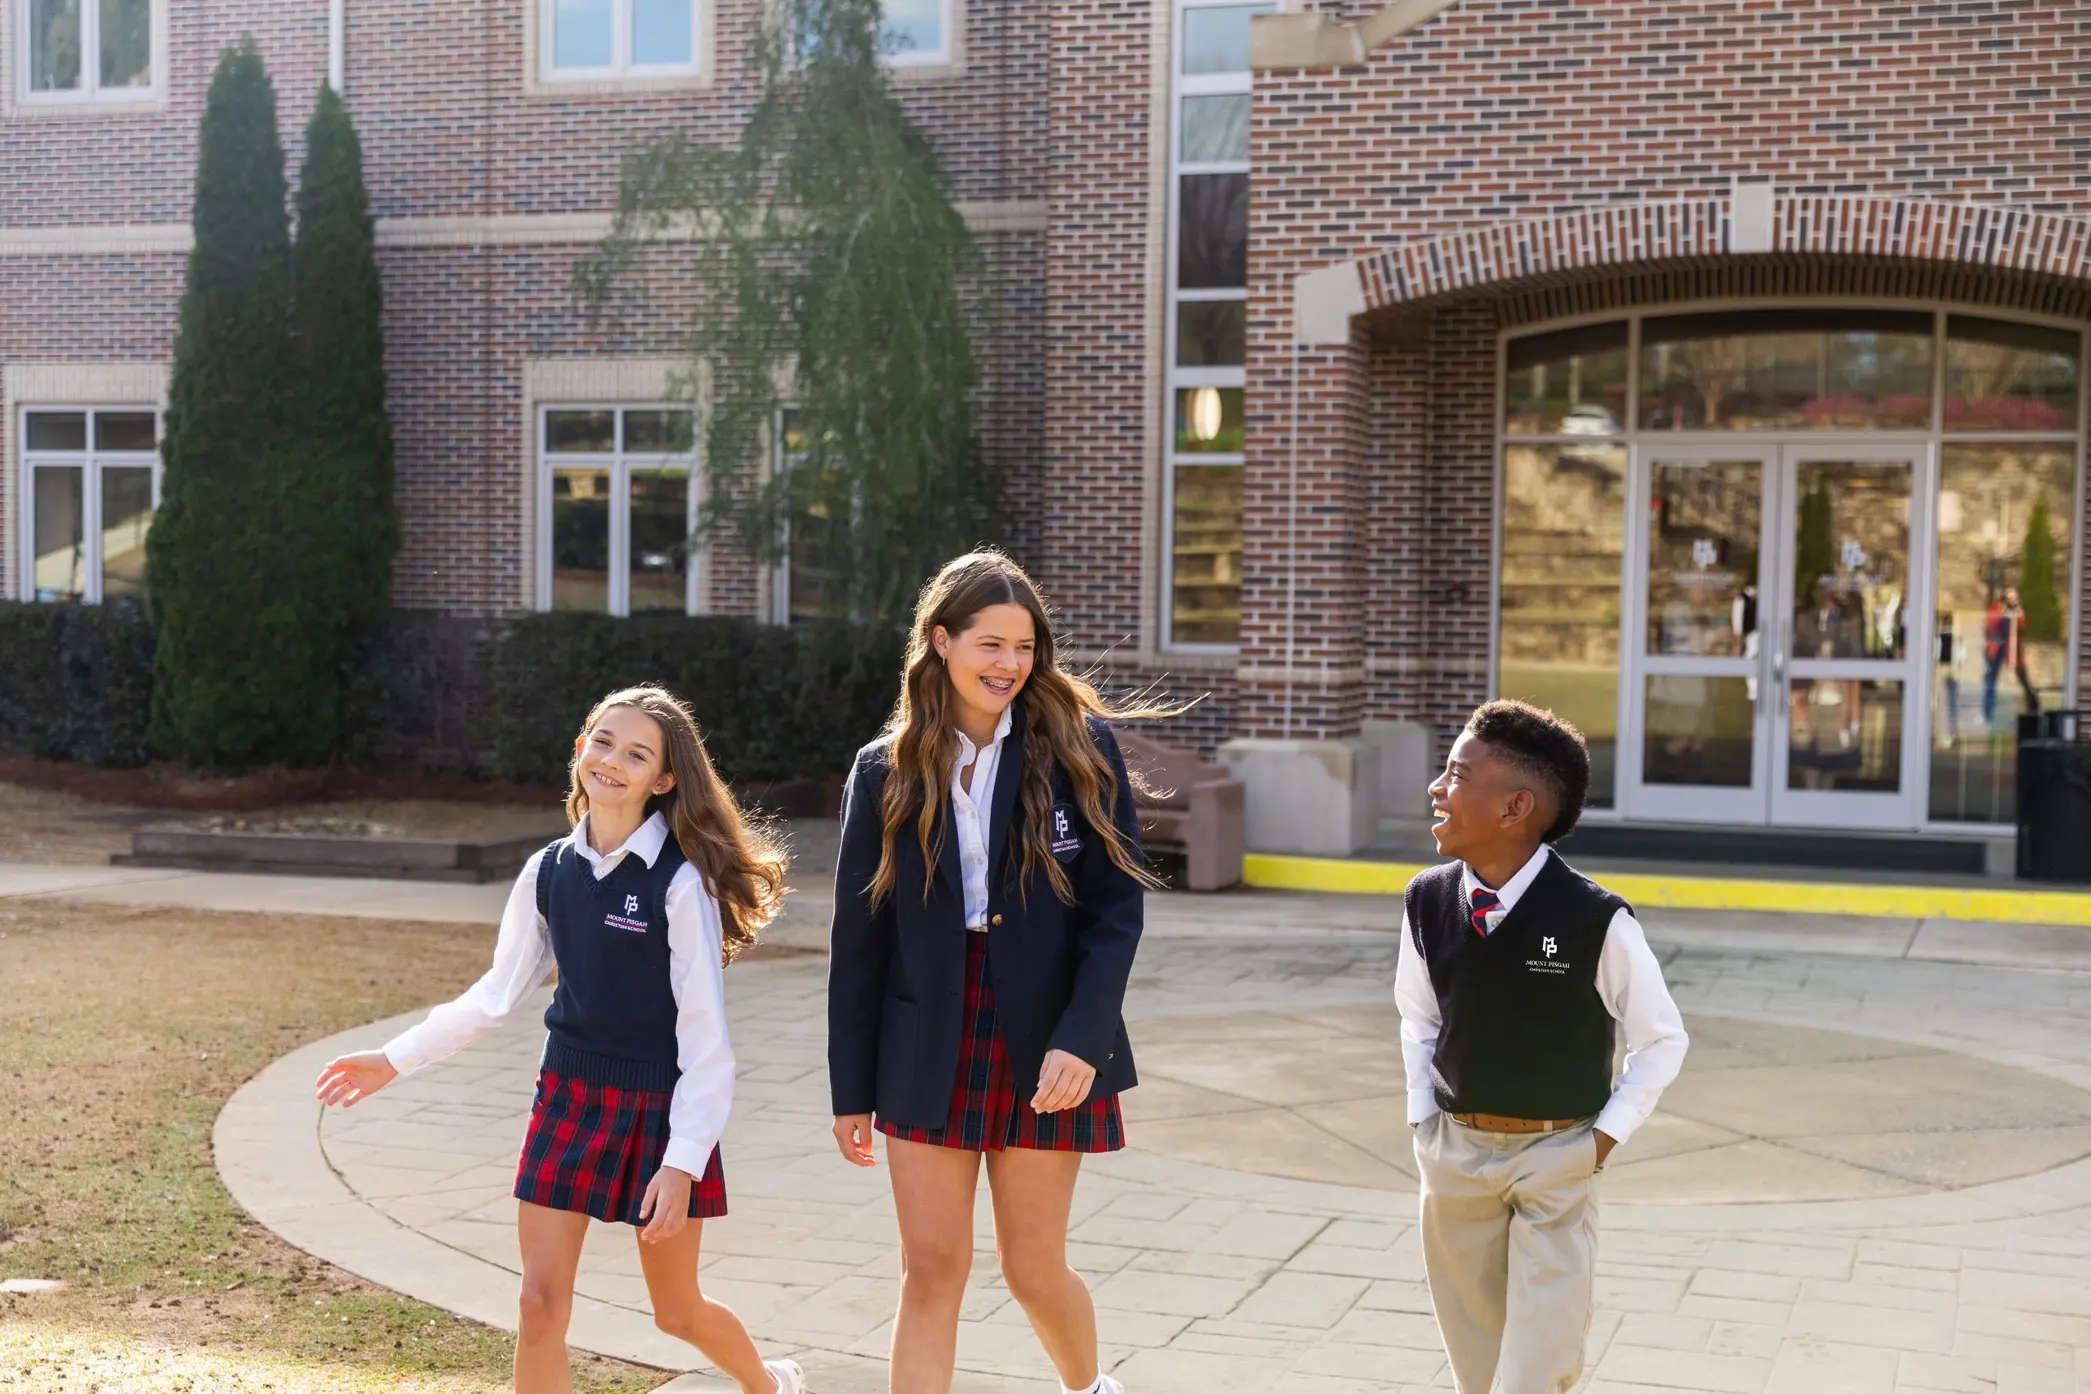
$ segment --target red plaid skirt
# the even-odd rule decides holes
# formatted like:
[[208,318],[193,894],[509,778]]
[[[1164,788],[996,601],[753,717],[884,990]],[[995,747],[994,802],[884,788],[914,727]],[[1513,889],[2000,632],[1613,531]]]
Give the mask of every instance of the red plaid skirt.
[[940,1128],[911,1128],[877,1118],[875,1127],[888,1136],[914,1142],[977,1151],[1017,1148],[1092,1153],[1115,1151],[1125,1146],[1118,1096],[1093,1097],[1068,1111],[1040,1115],[1018,1096],[1005,1048],[988,973],[988,933],[967,931],[966,990],[962,1020],[965,1024],[948,1117]]
[[[646,1186],[661,1166],[669,1138],[670,1092],[598,1085],[544,1071],[540,1075],[514,1189],[516,1199],[553,1209],[584,1213],[600,1220],[638,1225]],[[691,1187],[688,1214],[693,1218],[712,1218],[728,1213],[721,1154],[715,1146],[703,1174]]]

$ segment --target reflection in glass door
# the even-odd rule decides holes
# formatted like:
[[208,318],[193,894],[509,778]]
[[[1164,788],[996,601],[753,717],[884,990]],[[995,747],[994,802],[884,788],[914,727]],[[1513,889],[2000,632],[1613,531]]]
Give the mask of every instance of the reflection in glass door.
[[1651,449],[1636,463],[1632,495],[1640,501],[1627,613],[1629,678],[1622,701],[1622,809],[1628,816],[1706,822],[1912,827],[1921,819],[1914,799],[1922,744],[1908,735],[1921,694],[1923,654],[1908,642],[1922,588],[1910,539],[1922,535],[1923,453],[1904,446],[1741,447],[1725,444]]
[[1635,666],[1630,699],[1639,701],[1636,738],[1625,762],[1636,777],[1632,811],[1639,816],[1726,822],[1761,821],[1765,815],[1767,766],[1761,734],[1763,648],[1759,630],[1764,579],[1766,495],[1774,460],[1724,448],[1700,454],[1675,449],[1648,458],[1642,478],[1641,566],[1633,621]]
[[1920,819],[1912,793],[1918,781],[1911,760],[1919,744],[1906,738],[1920,679],[1908,639],[1913,598],[1912,538],[1919,462],[1905,446],[1865,450],[1788,447],[1785,457],[1781,626],[1774,666],[1786,718],[1776,748],[1771,815],[1774,822],[1913,827]]

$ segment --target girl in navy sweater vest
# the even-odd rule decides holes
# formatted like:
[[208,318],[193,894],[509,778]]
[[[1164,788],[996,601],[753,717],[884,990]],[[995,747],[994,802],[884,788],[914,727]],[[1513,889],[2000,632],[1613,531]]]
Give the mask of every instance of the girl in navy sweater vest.
[[727,1211],[719,1142],[732,1100],[734,1061],[724,1013],[722,968],[777,912],[784,887],[784,856],[751,827],[712,768],[688,708],[662,688],[642,687],[614,693],[597,704],[576,740],[566,808],[575,830],[526,866],[509,899],[490,971],[461,996],[378,1050],[344,1056],[327,1065],[316,1086],[322,1103],[349,1106],[403,1074],[452,1053],[504,1020],[557,967],[560,982],[545,1018],[548,1036],[516,1185],[523,1276],[513,1385],[518,1394],[563,1394],[571,1388],[566,1344],[576,1269],[590,1218],[638,1226],[639,1253],[659,1328],[692,1343],[747,1394],[804,1394],[803,1374],[791,1360],[763,1362],[735,1313],[702,1295],[697,1278],[703,1219]]
[[885,736],[860,752],[844,797],[829,986],[829,1057],[835,1140],[850,1163],[874,1166],[874,1133],[884,1133],[903,1251],[902,1295],[892,1337],[889,1388],[896,1394],[943,1394],[951,1388],[961,1304],[972,1257],[974,1199],[983,1165],[990,1185],[1002,1273],[1069,1391],[1118,1394],[1118,1383],[1099,1371],[1094,1305],[1065,1253],[1071,1201],[1083,1154],[1124,1145],[1118,1094],[1136,1082],[1120,1009],[1142,925],[1143,868],[1129,774],[1105,718],[1117,713],[1085,682],[1058,669],[1044,606],[1028,577],[1000,552],[982,551],[949,562],[921,593],[899,699]]

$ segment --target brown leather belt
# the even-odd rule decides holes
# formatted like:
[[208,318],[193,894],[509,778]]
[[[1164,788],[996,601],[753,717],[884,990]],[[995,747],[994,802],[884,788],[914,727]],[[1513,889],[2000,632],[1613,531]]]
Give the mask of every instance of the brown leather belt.
[[1582,1119],[1540,1120],[1516,1118],[1483,1113],[1453,1113],[1448,1116],[1461,1125],[1478,1130],[1510,1134],[1551,1133],[1568,1130],[1586,1121]]

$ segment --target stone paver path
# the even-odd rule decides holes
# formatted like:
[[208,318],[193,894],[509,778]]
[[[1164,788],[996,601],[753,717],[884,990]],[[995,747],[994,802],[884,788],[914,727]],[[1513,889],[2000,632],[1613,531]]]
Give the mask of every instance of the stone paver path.
[[[2056,1394],[2091,1385],[2091,973],[2001,964],[2090,963],[2084,938],[2010,927],[1678,914],[1649,920],[1698,1043],[1665,1117],[1610,1168],[1589,1394],[1720,1391],[1742,1394]],[[1370,1394],[1450,1388],[1422,1284],[1388,992],[1395,950],[1384,902],[1301,896],[1157,897],[1127,1010],[1147,1083],[1127,1097],[1131,1150],[1088,1165],[1075,1206],[1075,1258],[1096,1290],[1107,1362],[1137,1394]],[[220,1169],[243,1205],[292,1242],[376,1281],[492,1323],[511,1326],[516,1276],[511,1183],[541,1032],[535,1012],[350,1112],[316,1117],[309,1082],[328,1055],[382,1040],[398,1023],[379,1023],[303,1049],[255,1079],[226,1109],[216,1134]],[[826,1136],[821,958],[811,955],[738,964],[728,978],[741,1085],[725,1148],[733,1213],[707,1229],[707,1286],[741,1311],[766,1346],[797,1351],[821,1394],[880,1391],[898,1263],[886,1177],[844,1166]],[[652,1330],[628,1231],[598,1226],[584,1258],[576,1344],[672,1369],[692,1367],[695,1354]],[[976,1214],[977,1257],[959,1343],[962,1394],[1055,1388],[1043,1353],[995,1276],[985,1196]]]

